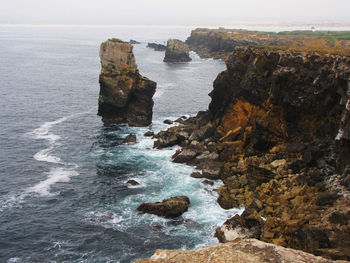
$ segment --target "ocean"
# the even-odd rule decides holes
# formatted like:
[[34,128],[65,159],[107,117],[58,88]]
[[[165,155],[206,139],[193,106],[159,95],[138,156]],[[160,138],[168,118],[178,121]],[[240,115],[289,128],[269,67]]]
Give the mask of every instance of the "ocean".
[[[241,211],[235,209],[224,210],[216,203],[217,195],[213,190],[221,185],[218,181],[213,187],[202,184],[200,179],[191,178],[194,167],[172,163],[171,158],[177,147],[159,150],[153,148],[153,139],[142,135],[148,130],[156,132],[170,127],[162,122],[167,119],[174,120],[182,115],[193,116],[200,110],[206,110],[210,101],[208,94],[212,89],[212,84],[218,73],[226,69],[223,61],[200,58],[191,52],[192,62],[167,64],[162,62],[165,53],[146,48],[147,42],[165,43],[168,38],[186,39],[193,28],[179,27],[115,27],[33,26],[0,26],[0,90],[1,100],[0,125],[0,262],[129,262],[152,255],[156,249],[190,249],[217,242],[213,236],[215,229],[229,217]],[[98,78],[100,70],[99,53],[99,44],[112,36],[127,41],[134,39],[142,43],[134,46],[134,52],[140,73],[157,83],[157,89],[154,97],[153,122],[149,127],[139,128],[122,125],[104,126],[97,112],[99,87]],[[143,202],[154,202],[176,195],[187,195],[191,201],[190,209],[178,219],[167,219],[137,212],[136,208]],[[132,145],[124,144],[123,139],[130,133],[137,134],[137,143]],[[126,182],[132,178],[141,184],[131,187]]]

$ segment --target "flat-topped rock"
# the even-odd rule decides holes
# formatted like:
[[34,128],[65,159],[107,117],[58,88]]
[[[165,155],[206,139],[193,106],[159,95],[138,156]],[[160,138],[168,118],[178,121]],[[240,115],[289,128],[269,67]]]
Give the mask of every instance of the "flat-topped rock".
[[190,50],[188,45],[182,41],[177,39],[170,39],[167,41],[167,45],[165,55],[164,62],[188,62],[192,60],[189,56],[189,52]]
[[145,213],[153,214],[164,217],[169,218],[173,218],[177,217],[181,215],[188,210],[188,209],[190,202],[189,198],[186,196],[176,196],[166,199],[165,198],[162,202],[150,203],[144,203],[140,205],[137,209],[137,210],[142,212]]
[[105,124],[122,123],[126,123],[132,126],[148,126],[152,121],[152,111],[154,102],[152,98],[156,89],[156,83],[139,74],[133,53],[133,46],[129,43],[114,38],[102,43],[100,49],[100,56],[102,69],[99,77],[100,87],[98,115],[102,116],[102,119]]
[[278,263],[282,262],[287,263],[293,263],[297,262],[302,263],[314,263],[349,262],[347,261],[335,261],[316,256],[302,251],[286,248],[276,245],[267,243],[254,239],[237,239],[236,241],[223,244],[215,244],[199,248],[195,250],[158,250],[149,258],[136,261],[135,263],[173,263],[182,262],[193,263],[202,262],[215,263],[219,262],[226,263]]

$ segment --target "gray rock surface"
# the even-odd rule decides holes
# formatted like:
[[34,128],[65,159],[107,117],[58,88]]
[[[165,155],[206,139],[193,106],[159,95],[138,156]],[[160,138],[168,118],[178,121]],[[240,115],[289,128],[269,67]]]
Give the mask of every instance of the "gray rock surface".
[[192,60],[189,56],[189,52],[190,50],[187,44],[182,41],[175,39],[170,39],[167,41],[167,45],[165,55],[164,62],[188,62]]

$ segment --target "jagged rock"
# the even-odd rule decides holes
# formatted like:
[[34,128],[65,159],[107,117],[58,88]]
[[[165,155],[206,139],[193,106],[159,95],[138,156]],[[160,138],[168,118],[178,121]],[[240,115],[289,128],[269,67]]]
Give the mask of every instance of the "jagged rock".
[[172,121],[168,119],[167,119],[163,121],[164,124],[168,124],[169,125],[173,124],[173,121]]
[[189,56],[189,50],[190,52],[188,45],[182,41],[175,39],[169,39],[167,42],[166,50],[165,55],[164,62],[187,62],[192,60]]
[[141,43],[135,40],[130,40],[129,43],[132,44],[141,44]]
[[131,179],[132,180],[128,180],[126,183],[133,186],[139,185],[140,183],[135,180]]
[[137,139],[135,134],[130,134],[124,139],[124,143],[136,143]]
[[350,259],[350,225],[343,222],[349,219],[350,185],[350,141],[342,133],[348,126],[348,110],[350,104],[347,93],[348,78],[350,74],[350,58],[332,55],[240,47],[235,50],[226,61],[227,70],[219,74],[214,83],[214,88],[210,94],[212,99],[207,112],[200,112],[195,116],[184,121],[177,127],[168,129],[165,137],[173,136],[175,145],[180,143],[179,132],[185,131],[189,136],[181,142],[182,151],[191,150],[199,154],[188,163],[203,171],[190,176],[199,178],[206,177],[211,179],[220,178],[225,183],[217,190],[219,204],[226,209],[243,206],[255,210],[262,220],[258,231],[254,232],[254,236],[261,240],[336,259]]
[[193,174],[192,172],[190,176],[194,178],[203,178],[203,175],[199,172],[193,172]]
[[277,245],[267,243],[254,239],[238,239],[234,241],[224,244],[220,243],[202,247],[195,250],[156,250],[154,254],[149,258],[136,261],[135,263],[176,263],[180,262],[195,263],[202,262],[215,263],[219,262],[226,263],[282,263],[293,263],[297,262],[302,263],[333,263],[331,262],[345,263],[349,261],[335,261],[315,256],[314,255],[297,250],[285,248]]
[[207,180],[203,180],[202,183],[208,185],[213,186],[214,184],[214,182]]
[[212,180],[215,180],[220,179],[220,175],[221,169],[219,168],[213,167],[209,167],[211,168],[204,168],[202,171],[202,177],[205,178]]
[[220,242],[224,243],[235,240],[237,238],[259,238],[261,234],[262,229],[263,221],[259,214],[253,209],[245,209],[241,216],[237,215],[225,221],[224,224],[216,229],[215,237],[217,237]]
[[146,137],[150,137],[154,136],[154,132],[152,131],[148,131],[143,135]]
[[116,123],[127,123],[131,126],[146,126],[150,124],[152,120],[153,96],[156,89],[156,83],[144,77],[139,74],[133,53],[133,45],[118,39],[110,39],[101,44],[100,55],[102,69],[99,79],[100,84],[99,105],[98,112],[105,124]]
[[178,196],[167,199],[165,199],[161,202],[151,203],[144,203],[140,205],[137,209],[139,211],[146,213],[154,214],[160,216],[168,218],[173,218],[177,217],[181,215],[188,210],[188,209],[190,202],[189,198],[186,196]]
[[164,51],[166,50],[166,46],[161,44],[153,43],[148,43],[147,46],[149,48],[151,48],[155,50],[156,51]]
[[198,154],[197,152],[190,149],[186,149],[178,153],[173,156],[173,162],[178,163],[186,163],[194,159]]
[[174,132],[166,131],[160,131],[156,136],[156,138],[158,138],[154,143],[154,148],[156,148],[160,149],[166,147],[170,147],[175,145],[179,142],[178,138]]

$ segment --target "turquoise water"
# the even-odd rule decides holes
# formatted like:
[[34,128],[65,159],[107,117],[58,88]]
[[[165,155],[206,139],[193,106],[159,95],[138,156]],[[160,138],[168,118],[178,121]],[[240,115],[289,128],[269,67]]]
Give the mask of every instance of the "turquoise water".
[[[128,262],[152,255],[157,248],[188,249],[215,242],[213,235],[215,228],[238,211],[221,209],[216,202],[217,195],[212,190],[219,186],[219,181],[212,187],[203,185],[200,180],[189,177],[194,168],[170,162],[176,147],[162,150],[153,149],[153,139],[144,137],[144,133],[149,130],[156,132],[169,127],[161,122],[165,119],[174,119],[182,115],[194,115],[197,111],[206,109],[210,101],[207,95],[217,74],[225,68],[222,61],[202,60],[192,53],[193,61],[189,63],[171,64],[162,63],[164,52],[156,52],[145,47],[148,41],[162,43],[172,36],[184,40],[190,33],[190,28],[160,28],[86,27],[82,28],[66,27],[49,28],[43,27],[0,27],[0,89],[1,95],[0,128],[0,257],[2,262]],[[100,68],[98,55],[99,44],[109,37],[118,37],[124,40],[134,39],[143,42],[133,48],[140,73],[157,82],[153,123],[149,128],[130,128],[124,125],[105,127],[97,115],[98,79]],[[189,210],[176,220],[164,219],[156,216],[137,213],[136,208],[140,203],[158,201],[176,195],[188,195],[191,201]],[[137,143],[133,145],[123,144],[123,139],[130,133],[137,134]],[[131,187],[125,184],[128,179],[137,180],[141,185]],[[178,224],[177,220],[185,220],[187,224]]]

